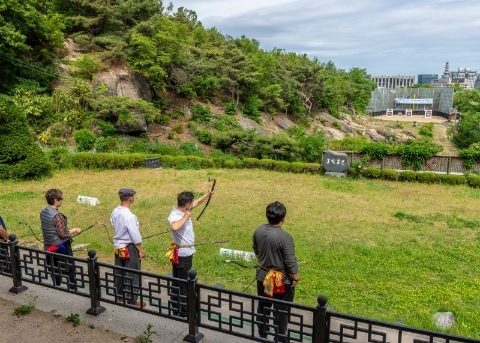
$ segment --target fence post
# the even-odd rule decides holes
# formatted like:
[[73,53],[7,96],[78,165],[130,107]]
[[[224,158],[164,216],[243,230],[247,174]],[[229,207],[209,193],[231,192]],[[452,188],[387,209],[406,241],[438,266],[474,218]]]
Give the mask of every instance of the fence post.
[[313,327],[313,334],[312,343],[328,343],[328,325],[326,315],[328,298],[324,295],[320,295],[317,299],[317,304],[316,308],[314,312]]
[[200,319],[200,309],[198,296],[196,291],[197,285],[197,273],[195,270],[191,270],[187,273],[189,277],[187,283],[187,318],[189,326],[189,335],[185,336],[184,341],[196,343],[203,339],[204,335],[198,331],[198,323]]
[[86,313],[96,316],[105,311],[105,308],[102,306],[100,306],[99,292],[99,285],[98,276],[96,270],[96,263],[97,259],[95,250],[89,250],[88,253],[87,264],[88,268],[89,290],[91,303],[91,307],[87,311]]
[[20,259],[18,249],[18,242],[17,238],[15,234],[11,234],[9,237],[9,243],[8,241],[9,246],[11,266],[11,271],[13,282],[13,286],[9,291],[16,294],[20,293],[28,289],[28,287],[22,284],[21,276]]

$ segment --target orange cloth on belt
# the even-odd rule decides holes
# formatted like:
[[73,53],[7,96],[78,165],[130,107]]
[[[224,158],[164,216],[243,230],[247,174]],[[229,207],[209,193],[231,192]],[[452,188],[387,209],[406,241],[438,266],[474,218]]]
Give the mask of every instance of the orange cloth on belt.
[[266,275],[264,280],[263,282],[265,296],[266,295],[270,297],[273,297],[274,294],[284,293],[284,288],[283,273],[279,271],[274,270],[270,270]]

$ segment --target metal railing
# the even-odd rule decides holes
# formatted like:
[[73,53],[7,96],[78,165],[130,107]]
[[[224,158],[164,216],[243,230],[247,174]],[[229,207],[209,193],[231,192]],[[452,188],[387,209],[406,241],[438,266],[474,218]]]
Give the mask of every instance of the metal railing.
[[[188,324],[188,333],[183,339],[188,342],[198,342],[204,337],[199,329],[204,328],[259,342],[308,342],[316,343],[339,342],[360,343],[366,342],[385,343],[389,342],[406,343],[480,343],[475,339],[455,336],[396,324],[388,323],[327,311],[327,298],[322,295],[318,297],[316,308],[219,288],[198,284],[196,271],[190,270],[188,281],[98,262],[95,251],[90,249],[87,260],[39,250],[18,245],[16,236],[11,234],[8,243],[0,243],[0,275],[12,278],[13,286],[9,292],[19,293],[27,289],[23,281],[90,298],[90,307],[86,312],[92,315],[97,315],[105,311],[100,302],[110,303]],[[284,334],[278,332],[277,319],[285,314],[288,322],[288,331]],[[136,307],[128,304],[123,297],[135,296],[142,302],[146,302],[147,306]],[[116,292],[115,281],[118,277],[128,286],[121,295]],[[259,313],[257,308],[260,301],[269,303],[270,307],[265,312]],[[178,310],[181,306],[187,307],[187,317],[180,317]],[[259,326],[267,329],[260,336]],[[138,284],[133,282],[133,278],[138,276]],[[186,287],[186,292],[181,292],[182,287]]]

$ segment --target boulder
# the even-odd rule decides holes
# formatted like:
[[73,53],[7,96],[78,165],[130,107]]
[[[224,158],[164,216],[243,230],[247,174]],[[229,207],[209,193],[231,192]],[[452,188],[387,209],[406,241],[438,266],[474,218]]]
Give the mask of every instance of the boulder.
[[101,84],[106,85],[107,91],[102,95],[107,96],[126,96],[133,100],[140,98],[149,101],[153,100],[150,89],[145,79],[139,74],[123,68],[113,68],[105,71],[97,73],[94,82],[94,86]]
[[453,313],[451,312],[436,312],[433,317],[434,323],[437,327],[443,330],[449,329],[454,327],[455,323],[455,319]]

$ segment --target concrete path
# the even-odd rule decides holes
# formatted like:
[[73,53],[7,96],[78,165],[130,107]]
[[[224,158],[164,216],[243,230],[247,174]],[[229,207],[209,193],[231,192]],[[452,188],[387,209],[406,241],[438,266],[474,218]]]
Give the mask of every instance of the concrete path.
[[[24,283],[29,289],[17,295],[8,291],[13,285],[11,278],[0,276],[0,298],[23,305],[36,296],[35,308],[44,312],[55,313],[67,318],[71,313],[78,314],[81,322],[89,325],[102,326],[114,332],[131,337],[137,337],[142,335],[149,323],[153,325],[152,331],[157,332],[152,337],[153,343],[181,343],[188,333],[188,323],[172,320],[110,304],[101,303],[107,310],[96,317],[85,313],[90,306],[90,299],[29,283]],[[199,330],[204,336],[202,343],[245,343],[253,341],[201,328]],[[36,336],[35,327],[32,327],[31,339]]]

